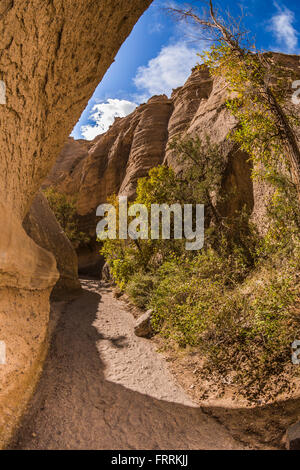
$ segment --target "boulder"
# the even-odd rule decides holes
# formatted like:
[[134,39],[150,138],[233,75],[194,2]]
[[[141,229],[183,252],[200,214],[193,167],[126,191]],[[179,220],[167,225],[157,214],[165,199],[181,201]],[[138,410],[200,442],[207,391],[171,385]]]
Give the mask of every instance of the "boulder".
[[139,318],[138,319],[135,324],[134,331],[135,335],[139,337],[149,337],[153,332],[153,330],[151,324],[151,319],[153,311],[149,310]]

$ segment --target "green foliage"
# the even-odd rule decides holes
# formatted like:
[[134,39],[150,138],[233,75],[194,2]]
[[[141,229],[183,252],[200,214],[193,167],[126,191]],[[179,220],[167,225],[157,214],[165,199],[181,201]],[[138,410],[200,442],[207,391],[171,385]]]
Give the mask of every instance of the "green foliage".
[[[143,269],[146,273],[151,268],[149,266],[151,258],[155,257],[156,251],[156,244],[150,240],[133,240],[130,238],[126,240],[112,240],[108,239],[102,242],[101,254],[104,256],[110,267],[111,273],[113,278],[121,290],[124,290],[130,279],[133,274],[141,269]],[[115,207],[116,211],[117,221],[119,218],[118,207],[118,200],[116,196],[112,196],[109,200],[109,203]]]
[[130,279],[126,287],[126,292],[132,300],[133,303],[140,308],[146,309],[148,305],[150,296],[155,288],[157,283],[159,279],[155,273],[145,273],[141,271],[134,274]]
[[202,55],[204,62],[210,69],[213,75],[224,78],[229,86],[230,97],[227,102],[227,106],[240,124],[227,136],[238,144],[240,148],[248,153],[253,162],[253,178],[266,182],[274,188],[274,194],[269,205],[270,226],[269,233],[266,238],[265,250],[274,252],[278,245],[291,244],[300,228],[300,211],[298,197],[293,177],[286,133],[278,116],[282,112],[284,116],[283,120],[289,125],[292,133],[295,126],[299,125],[299,117],[287,107],[289,88],[293,77],[291,71],[274,59],[272,54],[261,54],[247,48],[236,52],[222,41],[218,45],[214,45],[210,50]]
[[291,359],[290,346],[292,342],[300,333],[300,325],[296,311],[298,296],[295,271],[291,265],[279,278],[277,265],[261,273],[258,271],[255,276],[241,280],[240,271],[243,261],[232,255],[231,261],[210,250],[197,255],[192,262],[175,259],[164,264],[159,271],[160,281],[153,292],[148,306],[154,310],[153,326],[166,340],[178,343],[181,347],[192,346],[205,361],[202,372],[204,377],[214,377],[219,384],[230,383],[237,385],[241,394],[253,402],[262,397],[271,398],[290,386],[290,378],[282,375]]
[[166,203],[167,200],[169,204],[177,202],[179,197],[181,197],[180,192],[180,185],[173,169],[161,165],[150,169],[148,176],[138,180],[136,193],[137,193],[135,202],[145,204],[149,210],[152,203],[161,204]]
[[50,187],[44,191],[44,193],[48,201],[49,205],[65,233],[76,249],[80,244],[88,243],[90,240],[88,236],[82,232],[79,231],[76,218],[76,197],[68,196]]
[[219,374],[225,383],[231,382],[239,386],[240,393],[251,401],[255,401],[263,397],[264,400],[272,399],[282,392],[289,390],[292,385],[292,380],[298,372],[291,364],[291,344],[300,333],[300,326],[297,313],[297,304],[298,296],[295,271],[284,272],[278,279],[278,271],[270,269],[265,277],[247,281],[242,288],[250,290],[248,296],[240,289],[224,297],[224,304],[218,311],[218,318],[213,322],[212,329],[216,333],[215,340],[206,344],[206,352],[207,358],[206,369],[212,373]]
[[183,203],[201,203],[205,205],[207,211],[215,224],[220,222],[221,217],[217,209],[216,205],[212,200],[212,194],[218,194],[220,199],[220,193],[222,178],[225,167],[225,159],[222,153],[220,146],[212,143],[207,136],[203,141],[197,136],[193,138],[187,137],[182,139],[176,138],[170,143],[170,150],[173,150],[182,169],[178,176],[180,183],[180,192]]
[[300,215],[299,206],[297,202],[297,194],[294,185],[289,185],[287,182],[284,184],[285,179],[281,180],[281,186],[276,189],[269,203],[268,207],[269,225],[268,230],[264,238],[261,242],[258,252],[260,256],[280,255],[283,256],[291,257],[299,246]]
[[218,44],[213,45],[211,49],[202,54],[203,63],[207,65],[214,76],[223,77],[228,85],[230,97],[227,102],[227,107],[237,119],[239,125],[229,136],[238,143],[241,149],[246,151],[255,163],[263,164],[267,170],[278,166],[281,161],[289,170],[289,161],[287,157],[286,136],[279,119],[278,106],[284,112],[285,118],[291,127],[300,123],[297,115],[287,108],[286,104],[289,97],[289,92],[293,74],[291,70],[274,60],[272,53],[262,54],[250,49],[234,50],[221,40]]
[[121,290],[123,290],[138,267],[138,263],[140,262],[138,254],[130,245],[126,246],[126,243],[120,240],[106,240],[103,244],[101,252],[110,266],[111,273],[113,278],[117,283]]
[[206,207],[206,239],[204,249],[199,252],[186,252],[184,241],[172,240],[108,240],[104,242],[102,251],[110,265],[114,277],[121,289],[127,292],[133,303],[141,308],[153,310],[152,322],[154,330],[162,336],[168,344],[178,344],[181,348],[192,347],[203,359],[202,373],[204,378],[213,377],[217,384],[231,383],[237,385],[241,394],[252,401],[274,396],[289,387],[289,380],[284,373],[290,363],[290,343],[300,335],[299,323],[295,314],[297,302],[297,279],[295,273],[299,267],[299,247],[297,241],[297,206],[289,197],[294,186],[289,187],[284,177],[276,172],[268,173],[269,180],[276,181],[277,189],[269,206],[270,226],[265,238],[259,237],[249,220],[249,214],[246,208],[229,218],[222,215],[219,210],[220,192],[224,167],[224,159],[219,147],[213,145],[207,140],[186,138],[173,140],[171,147],[178,159],[181,170],[179,174],[164,166],[153,168],[146,177],[138,181],[136,202],[145,204],[149,208],[152,203],[204,203]]
[[[173,170],[162,165],[151,169],[147,177],[139,179],[137,186],[137,195],[134,203],[145,204],[149,210],[151,205],[166,203],[170,205],[175,203],[186,204],[204,204],[206,212],[206,222],[207,230],[206,243],[207,247],[214,246],[216,250],[224,250],[226,245],[227,254],[232,250],[237,249],[237,240],[243,236],[245,241],[243,256],[252,262],[247,236],[250,229],[247,215],[242,219],[242,214],[230,221],[221,216],[218,210],[217,203],[213,200],[220,191],[222,174],[224,167],[224,158],[218,146],[210,143],[209,138],[202,141],[198,138],[187,138],[183,140],[174,140],[170,146],[177,157],[182,169],[178,175]],[[105,240],[101,252],[109,263],[113,276],[120,288],[124,289],[131,276],[142,268],[145,273],[153,273],[172,255],[194,257],[193,252],[186,256],[185,240],[173,240],[171,231],[171,240],[141,240]],[[115,206],[118,219],[118,199],[114,196],[108,201]],[[238,250],[243,252],[242,243]]]

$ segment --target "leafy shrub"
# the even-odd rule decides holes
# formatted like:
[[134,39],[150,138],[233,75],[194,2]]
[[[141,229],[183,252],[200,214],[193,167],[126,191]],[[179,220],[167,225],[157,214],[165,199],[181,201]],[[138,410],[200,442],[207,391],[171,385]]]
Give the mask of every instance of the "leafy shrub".
[[85,234],[78,229],[78,224],[76,218],[76,197],[69,196],[54,189],[51,187],[44,191],[44,193],[48,201],[49,205],[65,233],[76,249],[80,244],[84,244],[89,242],[90,238]]
[[163,265],[160,270],[161,280],[152,294],[150,306],[153,310],[153,327],[165,338],[176,342],[182,347],[189,345],[196,349],[205,362],[202,372],[205,377],[214,377],[220,383],[235,383],[238,387],[240,394],[253,401],[263,397],[268,399],[289,388],[291,377],[286,377],[284,373],[291,360],[290,346],[293,340],[300,337],[299,308],[297,313],[297,303],[299,299],[295,271],[291,268],[279,278],[276,267],[257,274],[253,279],[247,279],[241,284],[234,281],[235,271],[228,269],[228,262],[214,255],[200,254],[191,265],[186,263],[179,264],[176,260]]
[[177,343],[181,348],[192,347],[198,352],[203,360],[201,371],[206,380],[209,376],[220,384],[235,384],[240,394],[253,401],[263,397],[269,399],[289,388],[292,375],[290,345],[293,340],[300,337],[299,312],[297,304],[299,287],[296,274],[299,270],[299,215],[297,203],[293,201],[294,193],[282,175],[273,172],[268,178],[277,186],[269,208],[270,225],[266,237],[259,237],[249,220],[249,212],[247,207],[230,217],[225,218],[219,213],[216,201],[221,199],[219,194],[224,161],[221,152],[207,141],[189,139],[173,141],[172,147],[182,164],[182,171],[176,175],[173,170],[162,166],[150,170],[149,176],[138,181],[136,202],[145,204],[149,208],[152,203],[204,203],[206,207],[206,236],[204,249],[199,252],[186,252],[184,240],[108,240],[104,242],[102,251],[111,267],[114,278],[121,288],[127,292],[134,303],[140,307],[153,309],[152,328],[170,343]]
[[130,279],[126,287],[126,292],[129,296],[133,303],[133,304],[142,309],[146,309],[149,303],[149,300],[158,280],[157,276],[153,273],[147,274],[142,273],[144,272],[138,272],[133,275]]

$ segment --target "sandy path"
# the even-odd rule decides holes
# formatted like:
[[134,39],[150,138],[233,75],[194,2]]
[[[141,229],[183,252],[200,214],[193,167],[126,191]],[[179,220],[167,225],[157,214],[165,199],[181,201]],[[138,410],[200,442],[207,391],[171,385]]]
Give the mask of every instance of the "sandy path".
[[133,319],[122,303],[114,298],[111,291],[96,281],[83,281],[84,290],[81,296],[69,304],[58,323],[40,382],[27,414],[11,448],[18,449],[121,449],[239,449],[243,446],[235,441],[224,427],[196,407],[177,384],[169,372],[162,356],[156,352],[151,342],[135,337],[133,333]]

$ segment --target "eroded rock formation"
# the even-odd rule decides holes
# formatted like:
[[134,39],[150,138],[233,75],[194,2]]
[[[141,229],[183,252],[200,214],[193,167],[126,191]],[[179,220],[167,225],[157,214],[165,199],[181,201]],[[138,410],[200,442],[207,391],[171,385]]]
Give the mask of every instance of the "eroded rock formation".
[[[45,188],[51,186],[60,186],[58,185],[66,186],[67,180],[72,181],[72,176],[74,171],[77,166],[88,154],[88,152],[93,145],[93,143],[85,140],[76,140],[71,137],[69,137],[60,154],[49,174],[43,182],[42,187]],[[74,186],[73,187],[73,191],[75,191]]]
[[[227,141],[227,134],[238,125],[226,106],[226,102],[228,98],[227,85],[223,80],[217,79],[212,80],[206,67],[194,70],[191,76],[183,87],[174,91],[172,98],[174,102],[174,112],[170,120],[168,130],[170,141],[178,135],[182,136],[186,135],[197,136],[204,138],[209,137],[212,143],[219,144],[222,148],[226,163],[223,178],[223,194],[226,194],[226,203],[223,203],[222,211],[224,215],[232,215],[236,210],[240,210],[246,205],[249,210],[253,209],[254,202],[253,197],[253,184],[251,178],[251,167],[249,163],[247,154],[237,149],[235,145]],[[167,149],[164,163],[178,170],[178,162],[172,150]]]
[[76,252],[63,230],[57,221],[55,216],[51,210],[45,197],[42,193],[38,193],[34,200],[29,212],[24,221],[23,226],[27,234],[33,239],[36,244],[50,252],[54,255],[60,277],[54,288],[52,293],[58,296],[62,295],[66,296],[70,293],[80,290],[80,283],[78,279],[78,264]]
[[[122,119],[118,118],[106,133],[99,136],[85,147],[81,142],[69,141],[63,151],[50,176],[44,183],[44,187],[51,185],[63,193],[77,195],[78,199],[77,208],[81,230],[87,233],[91,238],[91,243],[87,246],[78,250],[80,272],[100,275],[102,260],[98,253],[98,249],[95,243],[96,215],[96,209],[100,203],[106,202],[109,196],[120,193],[132,198],[135,193],[137,180],[148,173],[149,169],[163,162],[168,136],[168,124],[173,108],[173,103],[165,96],[158,96],[150,99],[147,103],[140,106],[130,115]],[[71,155],[71,149],[74,149],[73,159]]]
[[[78,212],[81,230],[89,234],[93,241],[90,246],[79,251],[80,268],[99,275],[101,262],[95,242],[96,208],[113,194],[123,194],[132,198],[135,194],[137,179],[146,175],[149,169],[163,162],[178,171],[180,166],[168,144],[177,136],[187,135],[204,137],[208,136],[212,142],[222,145],[225,163],[222,185],[226,198],[220,208],[223,214],[229,216],[245,207],[252,213],[252,218],[259,230],[264,231],[266,206],[270,190],[266,184],[253,182],[251,178],[252,169],[246,153],[240,150],[226,138],[228,133],[238,125],[226,106],[228,91],[226,83],[221,79],[212,79],[207,68],[203,67],[194,69],[184,86],[174,90],[170,100],[165,96],[157,96],[150,99],[148,103],[140,106],[130,115],[122,119],[118,118],[106,133],[97,137],[93,142],[87,143],[69,140],[45,185],[53,185],[61,192],[78,195]],[[292,70],[299,68],[299,57],[275,54],[276,59]]]
[[1,190],[0,215],[2,223],[0,234],[0,340],[6,342],[7,352],[7,364],[0,367],[0,447],[6,443],[24,407],[36,380],[45,350],[45,340],[49,314],[49,295],[58,278],[55,257],[35,243],[25,232],[22,223],[42,182],[49,172],[73,127],[79,118],[93,92],[114,58],[118,50],[139,17],[149,5],[151,0],[59,0],[13,0],[2,0],[0,4],[0,77],[6,84],[6,105],[0,105],[0,184]]
[[80,229],[89,234],[93,241],[90,246],[79,250],[79,268],[99,275],[101,262],[95,242],[96,208],[113,194],[126,195],[130,198],[134,197],[138,178],[145,176],[151,168],[162,163],[173,167],[175,171],[180,170],[180,166],[168,144],[177,136],[190,135],[209,136],[212,142],[222,144],[225,150],[226,168],[223,178],[223,189],[229,197],[221,209],[228,216],[245,205],[252,211],[254,203],[253,196],[253,184],[251,178],[251,170],[247,155],[226,142],[226,136],[237,124],[226,107],[227,91],[226,84],[220,80],[212,80],[206,67],[199,69],[195,68],[184,86],[174,91],[170,100],[165,96],[156,96],[137,108],[133,113],[122,119],[118,118],[106,133],[97,137],[93,142],[83,144],[82,141],[68,141],[50,176],[45,182],[45,186],[51,185],[61,192],[72,195],[78,194],[78,204],[77,209],[80,220]]

